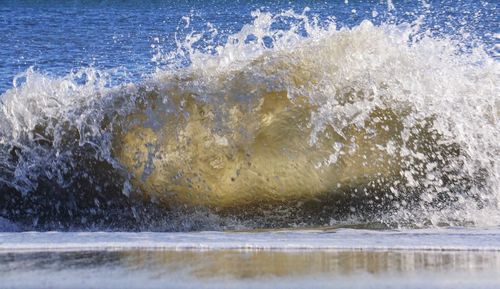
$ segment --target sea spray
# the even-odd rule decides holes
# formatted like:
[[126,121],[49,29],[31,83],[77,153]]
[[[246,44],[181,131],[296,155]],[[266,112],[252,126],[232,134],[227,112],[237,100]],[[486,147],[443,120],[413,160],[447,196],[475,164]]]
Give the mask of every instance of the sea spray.
[[[479,48],[464,53],[454,40],[427,36],[419,30],[419,23],[375,26],[368,20],[350,29],[336,27],[334,22],[321,23],[314,17],[289,11],[273,14],[255,11],[253,22],[229,37],[225,44],[207,48],[198,42],[207,40],[190,33],[184,42],[179,39],[177,52],[163,56],[164,67],[139,84],[110,85],[105,73],[90,68],[58,79],[30,70],[23,75],[24,81],[2,95],[0,138],[0,179],[4,187],[2,205],[6,216],[52,224],[69,218],[74,223],[61,226],[83,226],[105,216],[106,224],[119,227],[120,220],[134,220],[138,227],[155,226],[161,218],[174,230],[185,228],[184,222],[192,222],[213,228],[243,224],[255,227],[329,223],[334,220],[354,217],[365,223],[376,221],[391,225],[414,226],[449,224],[495,225],[499,223],[498,112],[498,63]],[[275,28],[277,21],[289,23],[286,29]]]

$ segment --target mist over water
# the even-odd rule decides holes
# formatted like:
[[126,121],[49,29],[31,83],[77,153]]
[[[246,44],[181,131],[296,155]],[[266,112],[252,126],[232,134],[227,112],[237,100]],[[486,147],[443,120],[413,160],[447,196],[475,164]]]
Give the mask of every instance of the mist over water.
[[[103,51],[107,67],[81,65],[59,68],[57,63],[32,66],[16,76],[0,98],[0,216],[31,229],[115,229],[182,230],[345,225],[407,227],[463,225],[472,226],[496,226],[500,225],[499,155],[499,79],[494,14],[497,3],[444,3],[398,4],[397,3],[340,4],[325,10],[324,4],[292,7],[279,3],[273,10],[257,4],[229,6],[227,13],[198,13],[196,9],[166,12],[175,30],[164,35],[152,24],[147,46],[131,43],[130,51]],[[90,20],[102,11],[104,18],[118,16],[92,4],[88,8]],[[145,54],[149,57],[145,66],[133,62]],[[4,16],[24,7],[10,7],[1,12]],[[161,18],[164,9],[151,14]],[[61,6],[61,11],[67,12],[74,8]],[[243,15],[234,19],[235,11]]]

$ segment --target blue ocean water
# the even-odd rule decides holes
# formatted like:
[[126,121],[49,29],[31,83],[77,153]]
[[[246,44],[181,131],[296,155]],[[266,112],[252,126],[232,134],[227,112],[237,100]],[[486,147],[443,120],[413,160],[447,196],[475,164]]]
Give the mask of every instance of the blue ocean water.
[[[490,54],[496,54],[495,45],[498,41],[499,26],[498,1],[305,1],[166,1],[12,1],[2,0],[0,7],[0,93],[12,87],[15,76],[31,67],[45,74],[61,76],[73,70],[89,66],[104,70],[114,70],[113,76],[117,82],[138,81],[153,72],[160,64],[151,60],[158,51],[167,52],[176,49],[175,36],[179,38],[192,31],[206,31],[208,22],[218,29],[218,36],[213,40],[223,43],[227,40],[227,36],[239,31],[244,25],[252,22],[251,12],[257,10],[275,13],[291,9],[298,13],[307,9],[307,15],[317,15],[322,20],[333,18],[339,27],[352,27],[367,19],[376,24],[385,23],[412,23],[420,17],[424,17],[421,29],[438,37],[450,37],[460,39],[467,35],[465,46],[483,46]],[[190,17],[191,24],[189,28],[185,28],[183,17]]]

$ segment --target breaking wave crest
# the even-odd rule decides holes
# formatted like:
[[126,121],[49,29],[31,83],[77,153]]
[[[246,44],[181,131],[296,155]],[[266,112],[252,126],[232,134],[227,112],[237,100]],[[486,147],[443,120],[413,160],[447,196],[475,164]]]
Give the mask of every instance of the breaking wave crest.
[[[464,53],[453,40],[430,37],[420,31],[418,23],[376,26],[367,20],[350,29],[336,27],[334,23],[319,23],[314,17],[288,12],[277,14],[254,12],[254,21],[219,46],[203,38],[201,33],[192,33],[177,43],[177,51],[155,56],[165,65],[139,84],[128,82],[112,87],[105,72],[89,68],[59,78],[47,76],[31,69],[16,78],[14,86],[0,97],[0,212],[4,217],[35,228],[94,227],[171,230],[344,224],[348,222],[377,223],[391,226],[466,225],[500,225],[499,156],[499,63],[479,47]],[[276,23],[286,21],[287,28],[276,28]]]

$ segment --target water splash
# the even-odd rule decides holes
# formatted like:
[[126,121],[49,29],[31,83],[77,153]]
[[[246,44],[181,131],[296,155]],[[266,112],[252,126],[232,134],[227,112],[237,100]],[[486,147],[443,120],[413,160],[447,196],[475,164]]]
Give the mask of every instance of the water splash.
[[[213,27],[200,33],[192,32],[183,40],[177,39],[177,50],[164,54],[158,49],[155,58],[165,66],[140,84],[111,85],[105,73],[89,68],[57,79],[29,70],[15,81],[14,86],[2,96],[0,136],[0,181],[5,187],[3,211],[6,216],[41,217],[41,208],[87,219],[93,214],[116,220],[107,210],[117,210],[140,223],[175,216],[176,221],[168,220],[169,225],[202,220],[208,226],[238,224],[253,226],[323,224],[354,218],[365,223],[376,221],[392,225],[415,226],[454,224],[496,225],[500,222],[499,166],[496,157],[499,152],[498,62],[478,47],[465,53],[453,39],[432,37],[420,28],[422,18],[411,24],[375,26],[368,20],[351,29],[337,28],[334,21],[321,22],[306,11],[300,14],[290,11],[274,14],[257,11],[253,13],[254,21],[229,37],[226,43],[218,46],[213,39],[218,31]],[[45,219],[61,219],[61,214],[46,214]],[[50,195],[53,206],[39,199]]]

